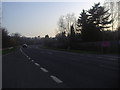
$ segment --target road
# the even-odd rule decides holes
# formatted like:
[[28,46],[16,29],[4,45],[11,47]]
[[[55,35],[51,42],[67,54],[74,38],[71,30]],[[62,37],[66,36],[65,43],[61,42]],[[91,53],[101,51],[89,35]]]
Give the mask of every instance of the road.
[[2,66],[3,72],[3,80],[2,85],[3,83],[3,88],[118,88],[119,80],[119,63],[118,61],[119,57],[110,55],[103,55],[85,54],[75,53],[60,51],[50,50],[38,48],[37,46],[33,45],[34,46],[30,46],[27,48],[21,48],[12,53],[5,56],[3,56],[3,68]]

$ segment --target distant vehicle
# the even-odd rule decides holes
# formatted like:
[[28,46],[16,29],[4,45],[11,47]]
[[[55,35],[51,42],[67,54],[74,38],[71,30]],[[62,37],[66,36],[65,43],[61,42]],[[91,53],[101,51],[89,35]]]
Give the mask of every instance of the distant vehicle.
[[24,45],[21,47],[26,48],[28,47],[27,44],[22,44]]

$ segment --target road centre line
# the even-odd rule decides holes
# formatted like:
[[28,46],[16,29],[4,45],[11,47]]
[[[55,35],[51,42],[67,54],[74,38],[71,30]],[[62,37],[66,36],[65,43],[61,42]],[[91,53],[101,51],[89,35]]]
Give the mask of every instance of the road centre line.
[[[50,77],[57,83],[59,84],[64,82],[62,81],[56,77],[52,75]],[[41,67],[40,69],[44,72],[47,73],[49,71],[45,69],[46,68]],[[20,47],[20,51],[29,59],[32,59],[24,53]],[[37,66],[40,67],[40,64],[36,63],[33,63]],[[52,54],[50,51],[48,54]],[[30,60],[33,62],[34,62],[34,60]]]
[[41,66],[37,63],[33,63],[37,66]]
[[49,76],[57,83],[63,83],[63,81],[62,81],[56,77],[54,76]]
[[24,53],[20,47],[20,51],[30,60],[31,58]]
[[30,60],[33,62],[34,62],[34,60]]
[[28,59],[30,60],[32,58],[29,57]]
[[29,56],[25,56],[28,58],[29,58]]
[[49,71],[47,70],[46,69],[41,67],[40,69],[42,70],[42,71],[47,73]]

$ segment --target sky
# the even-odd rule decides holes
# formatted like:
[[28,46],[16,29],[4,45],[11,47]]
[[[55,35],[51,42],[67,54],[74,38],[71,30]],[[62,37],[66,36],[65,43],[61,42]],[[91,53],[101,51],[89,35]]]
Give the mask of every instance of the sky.
[[7,1],[2,3],[2,26],[6,28],[10,34],[13,33],[19,32],[22,36],[32,37],[39,36],[43,37],[48,34],[50,37],[54,37],[56,33],[57,25],[58,20],[61,15],[65,15],[69,13],[74,13],[76,17],[77,18],[78,18],[80,13],[81,13],[82,9],[88,10],[89,9],[94,5],[94,3],[102,2],[105,0],[92,0],[91,2],[87,0],[81,0],[81,2],[11,2]]

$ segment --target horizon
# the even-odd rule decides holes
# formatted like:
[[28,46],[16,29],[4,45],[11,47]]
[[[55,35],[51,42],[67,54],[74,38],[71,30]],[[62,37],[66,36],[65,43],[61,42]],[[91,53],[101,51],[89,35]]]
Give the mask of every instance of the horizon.
[[[66,14],[70,14],[74,13],[77,20],[80,14],[83,9],[87,10],[91,8],[94,4],[95,3],[99,3],[95,1],[93,2],[59,2],[4,2],[2,3],[3,15],[3,24],[2,22],[3,27],[7,28],[7,29],[10,34],[18,32],[19,33],[23,36],[28,37],[33,37],[38,36],[43,37],[48,34],[50,37],[54,37],[56,35],[57,29],[57,23],[61,15],[65,16]],[[12,20],[12,24],[11,22]]]

